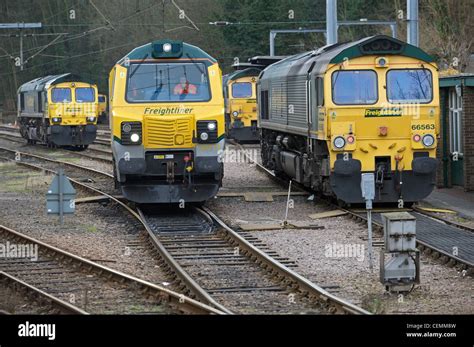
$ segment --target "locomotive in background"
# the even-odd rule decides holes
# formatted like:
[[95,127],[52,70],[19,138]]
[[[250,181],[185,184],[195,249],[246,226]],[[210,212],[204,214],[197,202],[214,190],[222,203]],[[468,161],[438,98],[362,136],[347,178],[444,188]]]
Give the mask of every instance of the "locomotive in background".
[[407,204],[418,201],[429,195],[434,187],[437,162],[435,155],[439,130],[439,99],[438,70],[434,59],[419,48],[387,36],[379,35],[354,42],[337,44],[289,57],[268,67],[261,73],[258,84],[258,118],[261,131],[261,152],[263,165],[281,175],[294,180],[322,194],[334,197],[347,204],[364,202],[360,185],[361,173],[374,173],[376,188],[375,202],[390,203],[402,201]]

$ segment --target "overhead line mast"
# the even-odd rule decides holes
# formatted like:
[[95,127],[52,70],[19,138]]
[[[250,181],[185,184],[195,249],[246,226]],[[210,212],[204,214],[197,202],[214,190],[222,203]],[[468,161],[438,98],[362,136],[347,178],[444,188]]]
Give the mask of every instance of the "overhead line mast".
[[26,29],[33,29],[42,28],[42,23],[0,23],[0,29],[15,29],[19,30],[20,46],[20,57],[15,59],[20,59],[15,64],[20,66],[20,70],[23,71],[24,62],[23,53],[23,37],[24,35],[23,30]]

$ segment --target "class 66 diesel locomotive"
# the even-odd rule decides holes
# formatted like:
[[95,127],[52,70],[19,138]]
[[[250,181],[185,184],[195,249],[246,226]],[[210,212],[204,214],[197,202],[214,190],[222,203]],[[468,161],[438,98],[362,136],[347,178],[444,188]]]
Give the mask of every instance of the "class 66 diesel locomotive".
[[39,142],[52,146],[73,146],[80,149],[84,149],[95,140],[97,131],[97,85],[81,82],[79,77],[67,72],[66,74],[43,77],[35,79],[20,86],[18,90],[18,122],[22,137],[32,144]]
[[138,203],[201,203],[216,195],[222,182],[223,166],[221,159],[225,141],[224,102],[222,91],[222,75],[217,61],[199,48],[181,41],[159,40],[134,49],[117,63],[111,71],[109,81],[109,104],[114,164],[114,172],[116,184],[128,200]]
[[236,63],[232,66],[235,71],[223,77],[223,83],[225,103],[226,129],[227,137],[242,143],[259,142],[259,132],[257,126],[257,107],[256,86],[259,74],[267,66],[284,58],[281,56],[257,56],[248,59],[248,62],[240,63]]
[[345,204],[362,203],[361,173],[374,173],[376,191],[375,202],[407,204],[418,201],[429,195],[434,186],[437,165],[436,152],[439,124],[438,70],[433,58],[417,47],[389,37],[381,35],[362,39],[356,42],[338,44],[290,57],[266,68],[260,76],[258,88],[259,122],[261,129],[262,159],[264,165],[281,175],[294,180],[324,195],[331,196]]

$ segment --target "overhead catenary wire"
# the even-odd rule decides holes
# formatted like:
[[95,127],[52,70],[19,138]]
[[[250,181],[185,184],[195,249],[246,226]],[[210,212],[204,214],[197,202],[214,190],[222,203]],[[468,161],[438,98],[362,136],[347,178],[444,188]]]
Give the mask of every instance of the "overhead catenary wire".
[[[56,42],[51,46],[71,41],[80,38],[87,36],[96,31],[104,29],[108,27],[107,25],[103,25],[96,27],[92,28],[84,32],[76,33],[78,34],[73,34],[66,39]],[[121,25],[123,21],[127,20],[144,12],[149,10],[157,5],[157,2],[141,10],[131,14],[119,20],[118,22],[114,23],[114,26]],[[54,27],[63,26],[67,27],[72,26],[72,27],[77,26],[90,26],[97,25],[97,23],[92,23],[84,24],[86,23],[79,24],[76,23],[72,24],[43,24],[42,27]],[[24,53],[26,53],[45,47],[42,45],[24,50]],[[17,52],[1,56],[0,58],[8,57],[12,57],[14,58],[13,54],[19,53]],[[54,33],[47,35],[55,35]],[[71,7],[67,10],[69,10],[73,7]],[[52,18],[52,16],[47,18]],[[30,34],[25,34],[26,36]],[[39,35],[38,33],[34,35]],[[40,35],[45,35],[44,33]],[[135,25],[139,25],[138,23]],[[56,13],[59,14],[60,12]]]
[[171,2],[178,10],[181,16],[181,13],[191,24],[197,31],[201,31],[200,30],[196,24],[187,16],[186,12],[179,7],[175,1],[176,0],[171,0]]
[[[75,34],[71,34],[66,38],[62,40],[56,40],[48,44],[27,49],[23,52],[35,52],[34,56],[45,56],[39,53],[52,46],[78,39],[92,34],[96,32],[107,28],[121,26],[121,27],[132,26],[140,26],[144,27],[149,26],[159,26],[163,23],[123,23],[127,20],[144,12],[148,11],[161,3],[157,1],[143,9],[130,14],[112,24],[105,14],[98,8],[92,0],[88,1],[105,21],[107,24],[89,29],[87,31]],[[282,24],[286,25],[293,24],[305,24],[318,23],[322,24],[326,21],[292,21],[257,21],[235,22],[227,22],[231,25],[267,25]],[[173,5],[189,22],[195,30],[199,30],[198,25],[208,25],[213,23],[205,22],[193,22],[181,8],[175,0],[170,0]],[[45,23],[42,27],[76,27],[96,25],[98,23],[75,23],[49,24]],[[191,27],[180,23],[165,23],[172,28],[165,30],[165,32],[170,32],[181,29],[192,29]],[[83,6],[85,2],[79,1],[66,9],[62,10],[46,19],[50,19],[70,10]],[[6,55],[0,56],[0,58],[14,58],[15,53],[11,54],[5,51]],[[42,66],[59,61],[54,60],[37,66]],[[66,57],[59,60],[71,59],[82,55]],[[101,35],[107,32],[107,30],[97,34]],[[126,44],[118,46],[121,47],[126,46]],[[90,52],[84,54],[93,54]],[[34,68],[35,66],[30,67]]]
[[[149,42],[149,39],[143,40],[145,39],[140,39],[123,44],[103,49],[80,54],[66,57],[61,59],[52,60],[42,64],[32,66],[24,69],[23,71],[30,70],[39,67],[45,66],[54,63],[67,60],[72,59],[83,57],[88,55],[101,53],[115,49],[124,47],[132,45],[134,45],[140,42],[144,43]],[[8,73],[0,74],[0,76],[4,76],[14,74],[11,72]]]
[[89,2],[99,14],[104,20],[105,20],[106,24],[112,28],[112,30],[116,30],[115,29],[111,22],[100,10],[94,3],[93,0],[89,0]]

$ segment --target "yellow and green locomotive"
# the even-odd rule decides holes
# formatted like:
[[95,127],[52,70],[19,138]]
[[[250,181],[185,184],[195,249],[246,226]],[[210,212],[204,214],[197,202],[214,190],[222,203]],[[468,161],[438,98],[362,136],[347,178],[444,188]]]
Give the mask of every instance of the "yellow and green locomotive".
[[233,65],[234,72],[223,77],[225,105],[226,127],[227,137],[242,142],[259,142],[259,132],[257,126],[257,102],[256,87],[260,72],[267,66],[284,58],[283,56],[257,56],[251,58],[245,63],[238,63]]
[[50,146],[74,146],[78,148],[85,148],[95,140],[97,129],[97,85],[81,82],[78,76],[67,73],[60,75],[52,75],[33,80],[22,85],[18,90],[18,121],[21,135],[30,143],[42,142]]
[[227,136],[232,139],[245,142],[255,141],[259,141],[259,135],[257,127],[257,114],[256,85],[257,79],[261,69],[251,67],[246,69],[236,71],[226,76],[224,80],[225,84],[224,89],[224,94],[226,101],[226,118]]
[[362,39],[356,42],[338,44],[290,57],[268,67],[260,76],[258,88],[259,120],[263,165],[279,173],[328,196],[332,196],[345,203],[364,203],[361,191],[361,173],[374,173],[376,190],[375,202],[416,202],[430,194],[434,186],[437,163],[435,155],[439,130],[439,111],[438,70],[433,58],[417,47],[389,37],[381,35]]
[[222,75],[217,61],[198,47],[180,41],[160,40],[136,48],[116,63],[110,74],[109,83],[109,104],[115,179],[124,196],[131,201],[139,203],[177,203],[202,202],[216,195],[222,182],[223,172],[223,164],[220,158],[225,142],[224,103],[222,92]]

